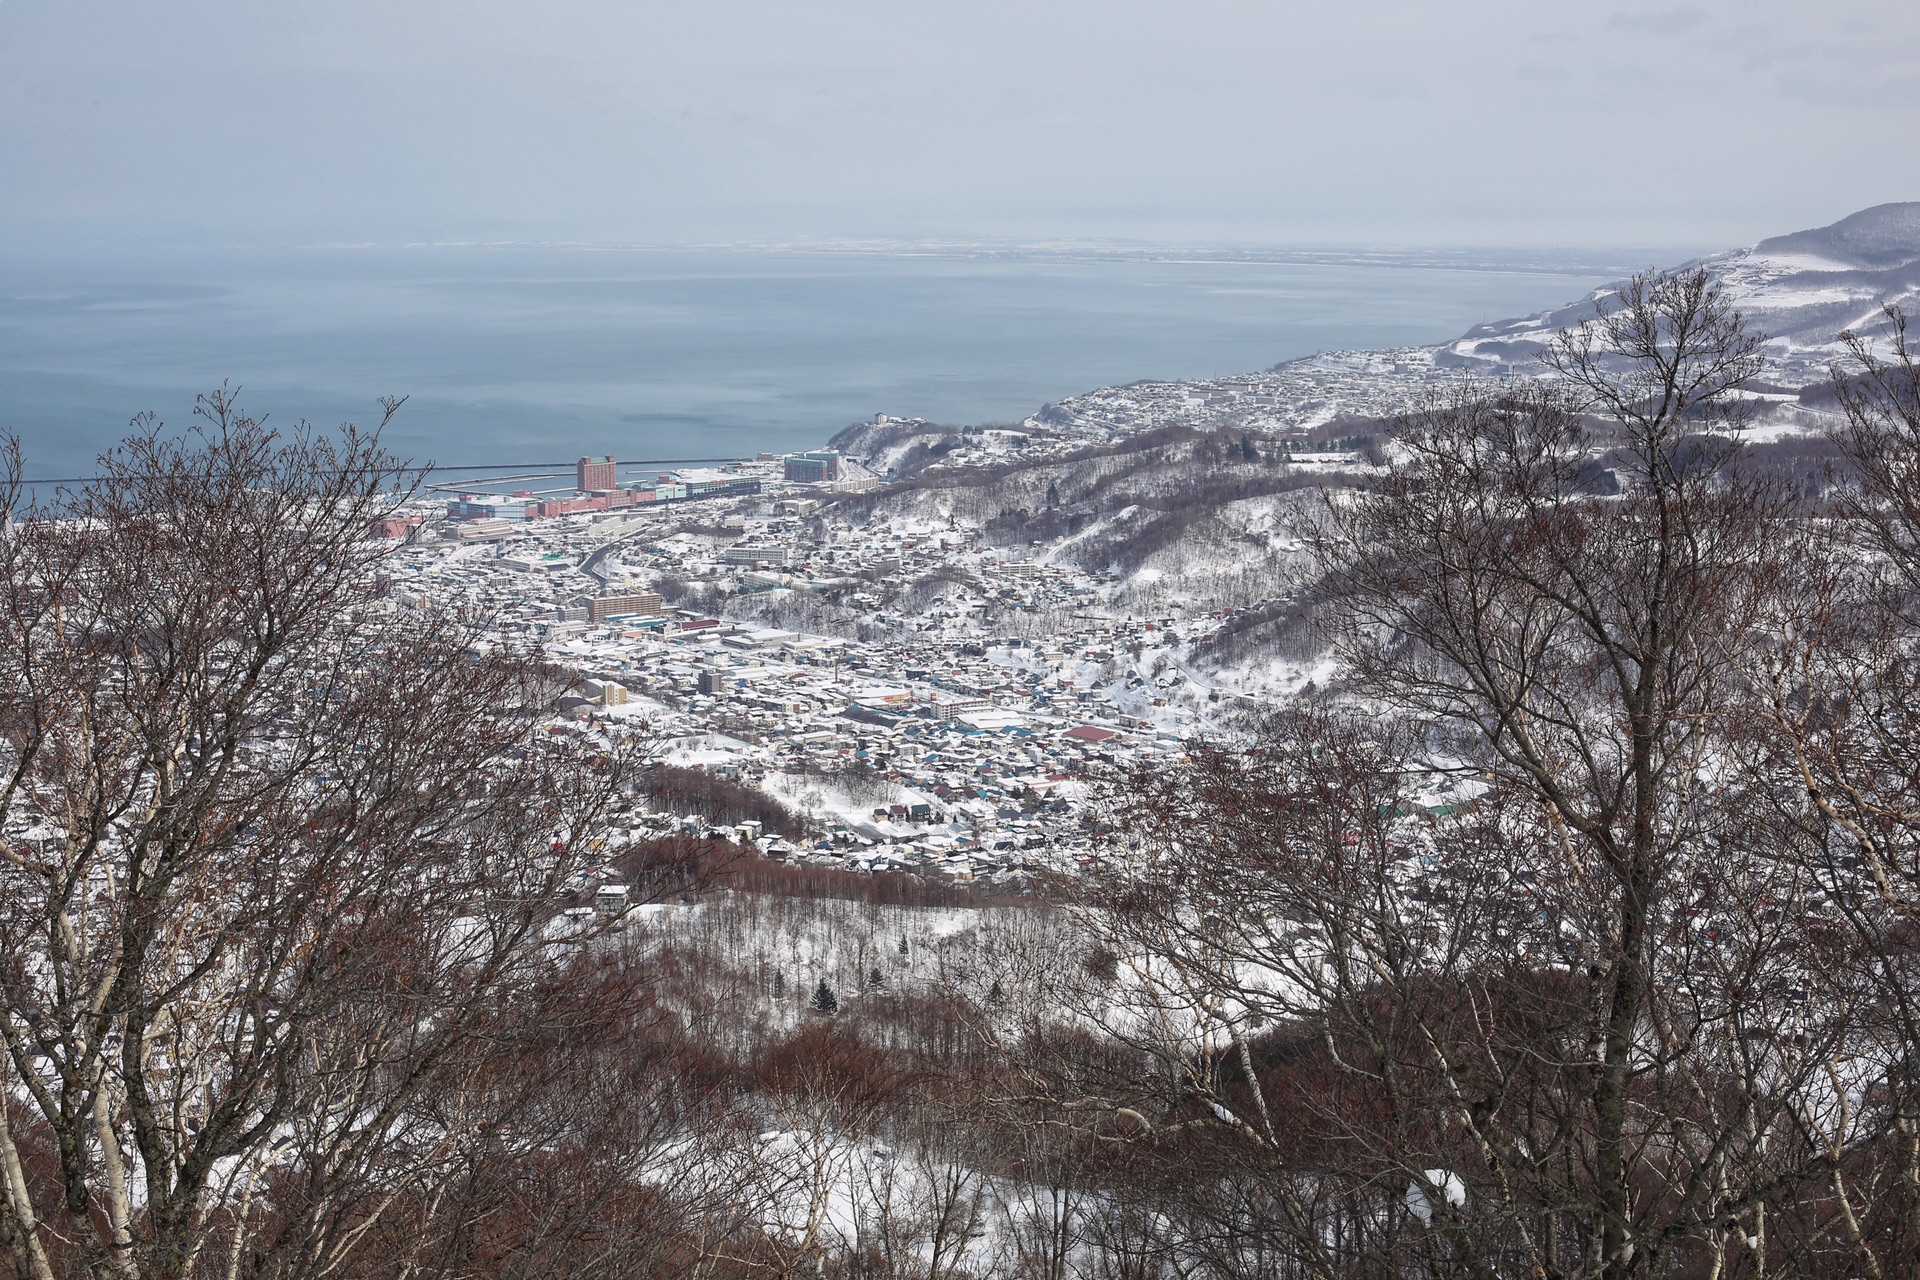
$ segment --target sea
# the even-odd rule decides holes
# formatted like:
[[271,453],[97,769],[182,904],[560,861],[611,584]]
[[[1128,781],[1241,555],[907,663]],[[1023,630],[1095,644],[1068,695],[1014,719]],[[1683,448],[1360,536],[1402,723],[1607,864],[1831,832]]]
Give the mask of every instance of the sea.
[[631,250],[550,247],[330,247],[0,256],[0,426],[20,438],[30,480],[85,476],[143,410],[174,427],[190,422],[196,395],[225,384],[240,389],[241,408],[279,424],[375,421],[381,396],[407,397],[385,438],[391,451],[415,463],[476,467],[565,462],[586,453],[627,460],[734,457],[820,446],[844,426],[880,412],[957,424],[1016,421],[1058,398],[1118,382],[1233,375],[1321,351],[1442,342],[1483,321],[1521,315],[1575,299],[1621,272],[1595,257],[1572,261],[1354,253],[1207,253],[719,248]]

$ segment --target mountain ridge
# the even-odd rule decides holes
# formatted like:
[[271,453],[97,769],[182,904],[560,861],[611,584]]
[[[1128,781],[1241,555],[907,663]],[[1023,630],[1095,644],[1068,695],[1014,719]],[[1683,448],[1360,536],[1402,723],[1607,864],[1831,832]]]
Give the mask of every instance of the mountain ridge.
[[[1860,210],[1827,225],[1763,239],[1751,247],[1714,254],[1680,266],[1705,266],[1754,328],[1766,335],[1767,381],[1795,387],[1824,379],[1832,362],[1844,353],[1836,335],[1847,329],[1881,345],[1890,333],[1882,309],[1891,305],[1913,312],[1920,303],[1920,202],[1891,202]],[[1518,371],[1539,356],[1551,334],[1592,316],[1625,282],[1613,282],[1572,303],[1528,316],[1484,323],[1434,351],[1441,365],[1483,372]]]
[[1756,254],[1772,256],[1805,255],[1872,270],[1901,266],[1920,259],[1920,202],[1891,202],[1863,209],[1824,227],[1794,232],[1761,240],[1751,250]]

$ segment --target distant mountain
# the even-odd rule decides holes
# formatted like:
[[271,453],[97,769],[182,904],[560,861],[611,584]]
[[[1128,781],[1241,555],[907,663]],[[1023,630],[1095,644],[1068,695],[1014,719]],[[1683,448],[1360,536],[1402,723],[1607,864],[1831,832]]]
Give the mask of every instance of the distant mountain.
[[1920,257],[1920,202],[1882,204],[1851,215],[1826,227],[1793,233],[1761,241],[1750,253],[1775,258],[1796,256],[1821,259],[1845,267],[1880,270],[1910,265]]
[[[1839,348],[1834,338],[1843,329],[1876,336],[1885,330],[1880,307],[1891,302],[1910,312],[1920,310],[1920,202],[1886,203],[1853,214],[1828,226],[1765,239],[1752,247],[1697,260],[1714,273],[1748,320],[1768,337],[1769,380],[1795,386],[1821,379]],[[1436,351],[1436,363],[1491,372],[1526,371],[1553,332],[1584,320],[1617,292],[1618,284],[1603,287],[1576,303],[1532,316],[1480,325]]]

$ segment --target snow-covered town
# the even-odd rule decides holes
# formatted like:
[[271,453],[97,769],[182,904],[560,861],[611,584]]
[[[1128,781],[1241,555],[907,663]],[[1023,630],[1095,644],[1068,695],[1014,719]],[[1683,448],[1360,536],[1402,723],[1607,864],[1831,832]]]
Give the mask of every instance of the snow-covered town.
[[[390,609],[454,607],[488,619],[501,644],[535,645],[579,678],[571,712],[582,723],[643,720],[663,744],[663,761],[754,785],[807,819],[805,832],[782,837],[751,824],[725,832],[777,858],[818,859],[860,870],[914,870],[967,881],[1018,882],[1039,868],[1069,868],[1090,855],[1089,781],[1183,754],[1188,740],[1243,712],[1255,699],[1212,682],[1181,659],[1190,646],[1233,620],[1233,611],[1143,618],[1112,604],[1115,576],[1048,562],[1041,547],[1015,554],[976,542],[973,529],[930,522],[850,522],[832,506],[834,481],[786,482],[782,459],[741,462],[726,472],[738,490],[702,502],[653,500],[629,507],[505,521],[469,496],[397,520],[385,602]],[[835,597],[861,611],[870,624],[825,635],[731,618],[740,608],[806,597]],[[900,587],[934,578],[945,590],[917,610],[900,603]],[[691,585],[716,609],[673,608]],[[654,479],[657,492],[686,481]]]
[[[1544,339],[1591,314],[1603,290],[1549,314],[1480,326],[1451,344],[1321,354],[1233,377],[1109,386],[1045,406],[1020,422],[954,427],[881,413],[838,432],[825,448],[684,466],[582,456],[570,470],[439,481],[368,533],[391,540],[385,608],[455,609],[485,623],[490,643],[537,650],[575,679],[572,732],[643,721],[665,764],[737,783],[781,806],[782,831],[755,819],[710,831],[702,814],[652,813],[634,836],[676,829],[722,835],[776,859],[1016,887],[1099,856],[1099,781],[1184,758],[1195,741],[1230,736],[1260,712],[1334,674],[1290,611],[1296,580],[1289,514],[1320,488],[1357,484],[1384,464],[1390,420],[1456,388],[1553,372],[1539,358]],[[1773,447],[1773,466],[1805,472],[1835,408],[1813,369],[1839,352],[1833,323],[1866,323],[1886,281],[1864,278],[1837,293],[1791,237],[1707,260],[1730,293],[1776,324],[1748,397],[1747,440]],[[1456,797],[1441,788],[1421,801],[1442,810]]]
[[1920,146],[1904,145],[1920,4],[791,4],[162,4],[0,4],[0,1280],[1920,1280]]

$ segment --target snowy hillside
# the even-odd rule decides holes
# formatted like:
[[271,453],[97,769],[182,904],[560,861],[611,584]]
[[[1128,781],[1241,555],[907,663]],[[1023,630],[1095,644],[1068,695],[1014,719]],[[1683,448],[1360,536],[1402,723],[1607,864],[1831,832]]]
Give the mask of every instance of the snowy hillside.
[[[1861,211],[1828,226],[1767,239],[1754,246],[1701,259],[1755,328],[1768,335],[1768,381],[1795,387],[1825,379],[1830,362],[1841,352],[1835,335],[1849,329],[1869,336],[1885,332],[1881,308],[1890,303],[1911,311],[1920,297],[1920,202],[1885,204]],[[1612,284],[1566,306],[1532,316],[1480,325],[1436,352],[1441,364],[1493,373],[1526,372],[1552,333],[1588,318],[1618,287]]]
[[[1476,377],[1523,376],[1539,372],[1538,356],[1554,332],[1589,319],[1618,289],[1617,283],[1536,315],[1481,324],[1451,343],[1373,351],[1331,351],[1250,373],[1181,382],[1147,381],[1095,389],[1042,407],[1017,425],[957,426],[879,415],[873,422],[853,424],[833,438],[833,446],[893,479],[1067,459],[1094,447],[1170,429],[1299,437],[1354,423],[1353,434],[1419,403],[1437,390]],[[1753,326],[1770,338],[1764,381],[1791,390],[1825,382],[1844,328],[1872,337],[1884,333],[1883,304],[1913,310],[1920,297],[1920,202],[1875,206],[1822,228],[1797,232],[1703,259]],[[1810,432],[1818,422],[1781,403],[1760,426],[1771,432]]]
[[[1045,406],[1020,424],[960,427],[882,416],[842,431],[834,445],[893,477],[894,484],[840,501],[833,514],[859,528],[905,538],[939,533],[985,558],[964,575],[938,574],[871,590],[837,620],[852,635],[875,606],[915,619],[914,626],[997,627],[1021,634],[1060,625],[1059,613],[1027,600],[1012,621],[996,612],[1003,584],[988,560],[1012,557],[1083,583],[1072,612],[1092,607],[1114,617],[1212,619],[1159,655],[1137,655],[1132,674],[1145,685],[1179,672],[1151,691],[1164,699],[1162,715],[1204,711],[1225,694],[1284,692],[1320,675],[1302,609],[1292,602],[1286,512],[1324,484],[1351,483],[1377,466],[1393,416],[1468,380],[1539,373],[1538,356],[1554,332],[1587,320],[1617,292],[1617,284],[1539,315],[1481,325],[1454,342],[1431,347],[1322,354],[1260,372],[1195,382],[1145,382],[1099,389]],[[1880,307],[1920,302],[1920,203],[1879,205],[1819,229],[1797,232],[1701,260],[1769,345],[1750,432],[1755,462],[1817,484],[1828,372],[1843,328],[1870,335],[1884,330]],[[809,600],[810,617],[761,619],[778,625],[821,624],[827,605]]]

